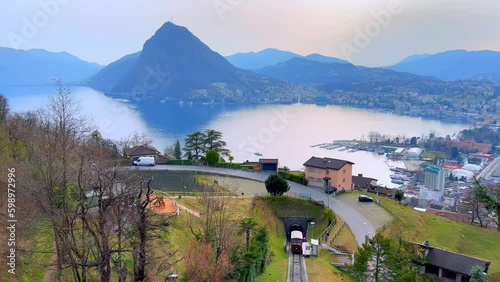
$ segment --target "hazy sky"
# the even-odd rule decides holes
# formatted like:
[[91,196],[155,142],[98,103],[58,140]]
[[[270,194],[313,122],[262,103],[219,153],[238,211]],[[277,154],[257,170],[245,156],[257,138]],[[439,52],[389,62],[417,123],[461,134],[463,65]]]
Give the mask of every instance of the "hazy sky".
[[500,50],[500,16],[500,1],[496,0],[266,0],[107,0],[101,1],[91,0],[0,0],[0,46],[22,49],[41,48],[51,51],[67,51],[85,60],[107,64],[125,55],[142,49],[142,45],[165,22],[172,18],[174,23],[185,26],[212,49],[226,56],[238,52],[258,51],[270,47],[291,51],[301,54],[317,53],[347,59],[356,64],[371,66],[390,65],[410,55],[418,53],[434,53],[452,49],[480,50],[485,49]]

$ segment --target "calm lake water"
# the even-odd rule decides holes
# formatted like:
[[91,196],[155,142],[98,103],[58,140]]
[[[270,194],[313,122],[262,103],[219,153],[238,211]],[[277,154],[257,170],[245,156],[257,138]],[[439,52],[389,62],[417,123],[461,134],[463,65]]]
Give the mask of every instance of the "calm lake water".
[[[368,152],[349,153],[336,150],[330,151],[309,146],[336,140],[347,140],[367,138],[369,132],[374,131],[391,135],[420,136],[434,130],[439,136],[452,135],[469,126],[465,124],[453,124],[418,118],[401,116],[369,110],[332,106],[300,105],[272,105],[252,106],[218,105],[195,105],[152,102],[133,105],[125,101],[111,99],[100,92],[84,87],[72,87],[72,92],[80,103],[82,112],[88,115],[104,136],[116,140],[129,136],[135,132],[146,133],[154,140],[154,145],[161,151],[178,139],[182,140],[188,134],[196,130],[213,129],[223,132],[223,136],[236,161],[254,161],[261,158],[253,153],[260,152],[264,158],[279,158],[280,166],[287,166],[293,169],[301,169],[304,162],[312,156],[340,158],[354,162],[353,173],[367,176],[379,179],[379,183],[391,186],[389,166],[403,166],[403,163],[389,163],[384,156]],[[25,111],[34,109],[46,103],[50,94],[55,94],[55,87],[8,87],[0,90],[8,98],[12,111]]]

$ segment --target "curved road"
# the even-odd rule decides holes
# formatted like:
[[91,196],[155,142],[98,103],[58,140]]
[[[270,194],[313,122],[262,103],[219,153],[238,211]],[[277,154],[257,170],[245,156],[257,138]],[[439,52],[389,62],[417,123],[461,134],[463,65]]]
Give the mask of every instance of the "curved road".
[[[305,186],[294,182],[288,181],[291,192],[307,194],[316,201],[323,201],[327,205],[328,203],[330,208],[348,224],[359,246],[364,243],[366,234],[370,237],[374,236],[375,230],[368,220],[347,204],[336,198],[329,195],[325,194],[323,189],[318,187]],[[193,166],[160,165],[152,167],[137,167],[142,170],[181,170],[205,172],[209,173],[234,176],[263,182],[270,174],[265,172],[250,172],[233,169],[207,167]],[[328,195],[331,198],[328,200]]]

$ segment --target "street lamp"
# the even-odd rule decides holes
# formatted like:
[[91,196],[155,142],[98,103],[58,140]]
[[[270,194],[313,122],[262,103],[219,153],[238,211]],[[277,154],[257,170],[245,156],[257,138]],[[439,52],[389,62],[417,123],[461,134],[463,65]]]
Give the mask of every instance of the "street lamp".
[[311,232],[311,239],[313,239],[314,235],[314,228],[315,222],[313,221],[311,222],[310,223],[312,227]]

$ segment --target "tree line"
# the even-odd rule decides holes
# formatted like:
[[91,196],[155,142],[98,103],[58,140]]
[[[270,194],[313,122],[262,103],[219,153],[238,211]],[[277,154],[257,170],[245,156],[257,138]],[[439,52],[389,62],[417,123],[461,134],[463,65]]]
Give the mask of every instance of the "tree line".
[[227,143],[223,140],[221,132],[212,129],[208,129],[204,131],[196,131],[190,134],[188,134],[184,140],[184,146],[182,149],[178,139],[172,146],[165,148],[165,156],[179,160],[183,158],[193,161],[197,163],[201,162],[205,162],[210,165],[214,165],[220,161],[224,161],[224,157],[227,157],[231,162],[234,158],[230,154],[230,150],[227,149]]
[[[126,148],[151,143],[147,135],[136,133],[129,137],[115,142],[104,138],[79,111],[79,104],[59,82],[56,94],[51,97],[47,105],[36,110],[24,113],[10,113],[7,99],[0,94],[0,157],[4,162],[0,162],[0,168],[5,172],[10,166],[15,166],[18,179],[22,179],[18,189],[17,204],[23,207],[23,221],[18,232],[20,241],[32,223],[42,220],[50,227],[54,243],[55,281],[127,281],[155,281],[173,271],[179,257],[184,261],[187,270],[182,274],[181,281],[255,281],[258,274],[262,273],[269,260],[269,236],[266,228],[257,224],[254,218],[241,219],[235,216],[233,199],[203,197],[204,209],[201,218],[192,217],[187,224],[194,239],[189,245],[187,254],[177,255],[178,249],[169,242],[169,217],[155,213],[151,208],[160,198],[153,189],[153,180],[151,176],[121,165],[121,161]],[[220,132],[208,130],[194,134],[183,150],[186,157],[210,159],[210,150],[225,156],[230,155]],[[0,216],[6,218],[7,191],[1,190],[0,195]],[[204,144],[197,156],[189,144]],[[181,149],[178,141],[172,150],[179,157]],[[37,246],[31,244],[24,252],[37,252]]]
[[[79,112],[79,106],[69,91],[58,82],[56,95],[51,96],[47,105],[26,113],[11,113],[6,98],[0,94],[0,152],[2,160],[1,168],[15,167],[18,181],[16,199],[24,223],[19,226],[18,233],[21,238],[31,223],[41,220],[48,222],[52,231],[55,251],[55,281],[90,281],[94,280],[111,281],[114,276],[120,282],[132,277],[135,281],[145,281],[169,270],[171,266],[170,256],[159,256],[151,250],[160,245],[168,247],[168,242],[157,233],[164,229],[166,218],[158,217],[150,211],[150,205],[155,199],[150,180],[143,178],[134,171],[122,167],[117,160],[117,147],[113,142],[104,139],[92,126],[86,117]],[[2,189],[0,198],[1,214],[5,218],[6,194]],[[37,245],[33,247],[29,252],[36,252]]]

